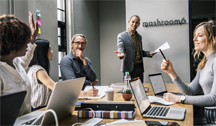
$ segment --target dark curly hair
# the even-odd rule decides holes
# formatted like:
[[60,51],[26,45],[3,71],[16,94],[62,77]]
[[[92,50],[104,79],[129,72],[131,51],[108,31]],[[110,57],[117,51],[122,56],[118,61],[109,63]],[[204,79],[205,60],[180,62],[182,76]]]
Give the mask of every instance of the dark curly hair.
[[31,31],[29,26],[24,22],[17,18],[13,15],[3,15],[1,16],[0,17],[0,56],[4,56],[9,55],[12,51],[16,51],[16,52],[21,50],[26,44],[30,42],[31,35]]

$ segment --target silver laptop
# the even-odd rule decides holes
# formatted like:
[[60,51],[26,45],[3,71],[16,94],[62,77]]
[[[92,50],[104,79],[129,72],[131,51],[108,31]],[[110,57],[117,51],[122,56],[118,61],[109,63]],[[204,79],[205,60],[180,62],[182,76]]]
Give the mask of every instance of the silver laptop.
[[143,117],[152,118],[170,119],[177,120],[184,120],[185,115],[185,111],[186,111],[184,107],[176,107],[158,106],[151,106],[150,101],[149,101],[147,96],[144,90],[144,88],[140,80],[139,79],[137,80],[131,81],[130,86],[132,90],[134,96],[137,104],[139,108],[140,112],[141,113]]
[[[166,93],[167,93],[167,89],[163,79],[163,77],[161,73],[156,73],[158,74],[150,74],[148,75],[150,80],[153,91],[155,95],[155,96],[162,97],[163,97],[163,94]],[[169,92],[177,95],[184,95],[181,93]]]
[[[58,119],[59,120],[60,120],[72,114],[76,105],[76,103],[77,101],[82,88],[85,80],[85,77],[81,77],[83,78],[80,78],[69,80],[57,82],[56,83],[53,90],[51,95],[47,106],[47,110],[50,109],[54,110],[56,112]],[[32,125],[29,123],[31,123],[45,111],[34,111],[34,112],[18,118],[17,119],[14,125]],[[40,122],[37,122],[36,126],[37,125],[46,125],[55,124],[55,120],[53,115],[50,113],[49,113],[45,114]]]

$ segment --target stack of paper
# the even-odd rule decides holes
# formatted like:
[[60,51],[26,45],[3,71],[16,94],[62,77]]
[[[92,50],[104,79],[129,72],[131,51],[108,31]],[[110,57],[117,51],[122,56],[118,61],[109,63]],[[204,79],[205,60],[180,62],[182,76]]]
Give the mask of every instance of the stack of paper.
[[114,88],[124,88],[124,83],[111,83],[111,87]]
[[146,123],[142,120],[132,120],[128,121],[130,120],[120,119],[122,120],[118,120],[110,123],[106,123],[106,126],[144,126],[145,124]]

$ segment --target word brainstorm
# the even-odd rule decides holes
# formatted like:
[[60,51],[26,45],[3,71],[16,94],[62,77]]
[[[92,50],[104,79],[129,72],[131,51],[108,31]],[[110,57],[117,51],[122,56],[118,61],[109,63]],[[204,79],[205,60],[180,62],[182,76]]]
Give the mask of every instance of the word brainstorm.
[[159,21],[157,18],[157,21],[151,22],[143,22],[143,27],[152,27],[157,26],[172,25],[179,25],[186,24],[187,23],[185,19],[184,18],[183,16],[182,20],[176,19],[178,20],[172,20],[168,21],[168,20],[163,21]]

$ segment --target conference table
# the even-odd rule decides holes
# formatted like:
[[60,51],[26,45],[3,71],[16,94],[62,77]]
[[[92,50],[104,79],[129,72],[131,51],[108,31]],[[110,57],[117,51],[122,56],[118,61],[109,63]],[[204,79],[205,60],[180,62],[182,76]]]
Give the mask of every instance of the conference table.
[[[177,103],[179,104],[169,105],[172,107],[182,107],[186,108],[185,119],[181,121],[173,120],[160,119],[150,118],[144,118],[142,117],[140,112],[135,101],[134,97],[133,96],[131,100],[134,101],[135,107],[136,105],[137,110],[134,116],[134,119],[138,120],[151,121],[159,121],[172,122],[176,122],[181,126],[193,126],[193,105],[189,104],[183,104]],[[70,126],[73,124],[78,122],[83,123],[90,119],[88,118],[78,118],[77,115],[78,115],[78,111],[74,111],[71,116],[69,116],[59,121],[59,125],[65,125],[63,126],[70,125]],[[124,101],[124,100],[121,93],[117,93],[117,91],[122,90],[119,88],[114,88],[114,101]],[[170,91],[180,93],[180,92],[177,88],[173,83],[166,83],[166,85],[168,92]],[[152,88],[150,83],[143,83],[144,88],[145,87],[149,87],[149,91],[145,93],[147,93],[147,95],[154,95]],[[99,123],[107,123],[119,120],[120,119],[103,119],[103,121]],[[106,101],[105,97],[104,97],[100,99],[96,99],[96,101]],[[156,106],[159,104],[151,104]],[[41,109],[44,110],[44,109],[45,108]]]

